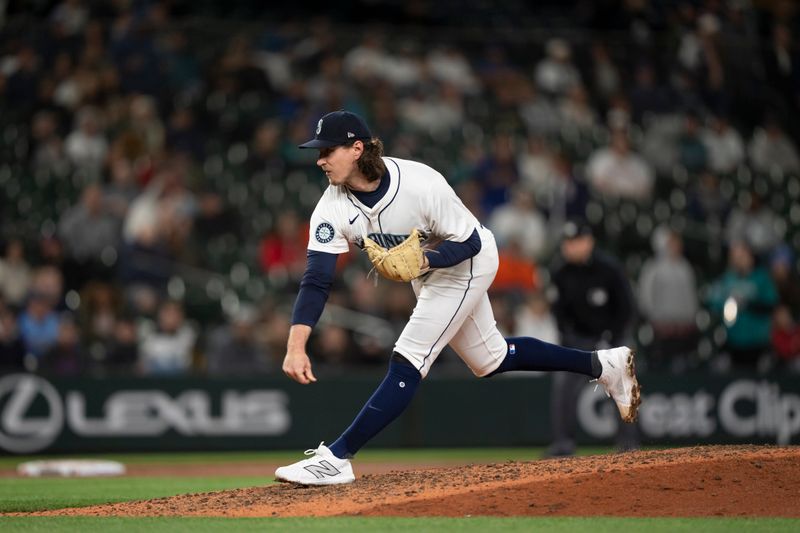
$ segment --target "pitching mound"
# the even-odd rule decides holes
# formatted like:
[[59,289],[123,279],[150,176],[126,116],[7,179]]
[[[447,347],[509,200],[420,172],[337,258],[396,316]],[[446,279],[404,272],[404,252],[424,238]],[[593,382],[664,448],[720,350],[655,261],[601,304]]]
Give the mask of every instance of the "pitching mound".
[[352,485],[333,487],[301,487],[284,484],[261,487],[40,513],[50,515],[137,516],[184,516],[195,515],[268,517],[353,515],[388,516],[552,515],[679,516],[769,516],[800,517],[797,496],[800,492],[800,447],[712,446],[561,459],[394,472],[360,476]]

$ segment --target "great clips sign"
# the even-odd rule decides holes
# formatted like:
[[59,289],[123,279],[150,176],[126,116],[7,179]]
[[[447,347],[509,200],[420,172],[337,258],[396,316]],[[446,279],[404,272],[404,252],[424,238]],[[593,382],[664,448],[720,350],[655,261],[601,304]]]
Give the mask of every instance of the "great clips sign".
[[[668,379],[662,378],[644,382],[645,392],[639,416],[639,427],[645,442],[686,440],[701,442],[706,439],[769,442],[784,445],[800,442],[800,393],[798,380],[778,382],[768,380],[740,379],[729,381],[714,380],[705,382],[698,388],[691,388],[691,383],[673,384],[682,377]],[[618,417],[613,406],[592,392],[592,388],[584,388],[578,403],[578,416],[581,427],[589,436],[599,439],[612,438],[616,433]],[[658,390],[660,385],[668,390]],[[673,390],[680,387],[684,390]]]

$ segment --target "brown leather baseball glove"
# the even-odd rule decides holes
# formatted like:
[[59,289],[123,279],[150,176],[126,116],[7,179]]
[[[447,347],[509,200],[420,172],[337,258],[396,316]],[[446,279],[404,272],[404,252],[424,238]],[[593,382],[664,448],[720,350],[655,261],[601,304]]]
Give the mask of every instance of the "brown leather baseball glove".
[[383,247],[368,237],[364,236],[364,249],[375,268],[381,275],[390,280],[408,282],[425,273],[428,269],[422,265],[426,263],[420,241],[418,229],[413,229],[410,235],[401,243],[389,249]]

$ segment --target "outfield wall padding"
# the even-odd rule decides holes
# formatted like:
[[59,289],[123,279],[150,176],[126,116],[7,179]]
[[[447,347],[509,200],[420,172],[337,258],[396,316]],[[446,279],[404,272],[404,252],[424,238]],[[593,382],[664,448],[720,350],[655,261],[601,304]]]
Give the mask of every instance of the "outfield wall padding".
[[[171,450],[263,450],[314,447],[321,441],[331,442],[346,427],[374,389],[381,376],[327,377],[310,386],[300,386],[282,377],[235,379],[184,378],[164,379],[51,379],[29,373],[0,376],[0,450],[5,453],[109,452]],[[797,444],[800,440],[800,382],[797,377],[781,376],[770,378],[693,375],[674,377],[642,375],[643,403],[637,427],[642,444],[749,443]],[[488,379],[432,377],[424,381],[410,408],[374,441],[374,447],[401,447],[530,446],[547,445],[550,436],[549,381],[548,375],[529,377],[513,376]],[[578,399],[578,438],[580,444],[614,444],[619,421],[614,404],[588,380]]]

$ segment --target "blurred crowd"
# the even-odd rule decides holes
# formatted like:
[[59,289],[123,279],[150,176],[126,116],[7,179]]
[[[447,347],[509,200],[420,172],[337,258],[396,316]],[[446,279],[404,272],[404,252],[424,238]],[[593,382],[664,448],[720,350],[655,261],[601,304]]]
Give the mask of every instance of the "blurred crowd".
[[[502,332],[559,342],[549,281],[564,222],[579,217],[592,225],[598,247],[618,256],[634,288],[639,313],[628,334],[653,367],[670,373],[697,369],[800,370],[800,290],[796,252],[800,243],[800,122],[791,119],[800,111],[800,10],[790,1],[713,0],[546,3],[540,10],[512,1],[493,20],[481,20],[470,6],[462,20],[442,16],[433,2],[412,2],[393,24],[354,24],[336,13],[304,18],[265,12],[258,19],[215,18],[186,2],[65,0],[37,3],[39,14],[9,13],[0,29],[0,217],[0,363],[5,371],[25,370],[62,375],[245,375],[280,372],[294,295],[305,266],[308,215],[327,183],[315,166],[316,153],[297,150],[325,112],[343,108],[362,114],[393,156],[422,160],[442,172],[469,208],[496,234],[502,259],[491,297]],[[339,276],[311,346],[312,358],[332,371],[345,365],[382,365],[415,302],[408,286],[367,278],[368,267],[360,253],[339,260]]]

